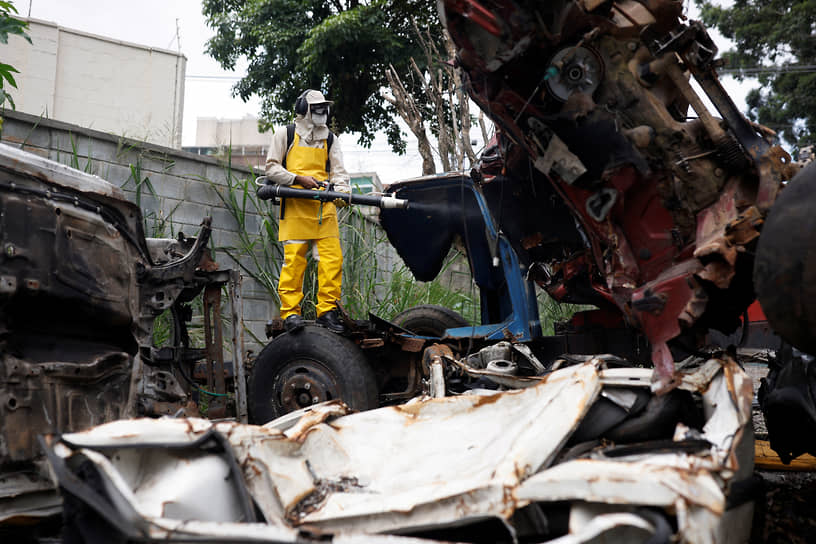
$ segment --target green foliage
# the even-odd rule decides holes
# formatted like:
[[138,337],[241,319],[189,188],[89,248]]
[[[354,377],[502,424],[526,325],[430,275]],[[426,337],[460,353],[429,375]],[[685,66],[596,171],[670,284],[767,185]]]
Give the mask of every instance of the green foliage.
[[725,9],[709,1],[698,1],[702,8],[702,19],[708,25],[717,27],[723,35],[735,41],[737,47],[724,55],[732,68],[742,68],[773,64],[778,65],[811,67],[804,69],[761,72],[758,76],[760,87],[751,91],[747,97],[749,118],[768,126],[778,132],[783,139],[798,147],[816,143],[816,72],[813,68],[816,63],[816,0],[736,0]]
[[436,279],[430,282],[417,282],[402,262],[397,260],[393,268],[388,266],[387,250],[389,243],[383,230],[365,217],[358,207],[341,212],[341,235],[344,256],[343,283],[343,306],[354,319],[366,319],[369,312],[385,318],[390,318],[406,309],[422,304],[436,304],[455,310],[472,323],[479,320],[479,301],[473,285],[468,288],[456,287],[452,281],[454,264],[464,258],[458,251],[452,250],[441,272]]
[[71,145],[71,153],[69,167],[91,174],[93,173],[93,163],[91,158],[90,141],[88,139],[88,149],[86,157],[86,162],[84,167],[80,167],[80,154],[73,134],[69,133],[69,137]]
[[545,291],[539,291],[537,295],[537,300],[542,331],[543,336],[555,334],[555,324],[567,321],[576,313],[582,311],[595,309],[595,306],[565,303],[561,303],[550,297]]
[[[7,44],[9,35],[18,35],[22,37],[30,43],[32,42],[26,31],[28,28],[28,23],[15,18],[11,14],[18,14],[17,9],[13,6],[12,2],[6,1],[0,1],[0,43]],[[6,83],[16,89],[18,84],[12,74],[20,72],[9,64],[0,63],[0,106],[4,106],[7,101],[14,110],[15,105],[11,96],[5,88]]]
[[391,63],[400,73],[407,73],[411,56],[422,62],[411,21],[415,20],[431,30],[431,35],[441,39],[442,34],[434,3],[421,0],[336,0],[332,2],[313,0],[203,0],[203,13],[215,34],[207,43],[207,52],[226,69],[233,69],[240,58],[248,60],[247,75],[234,87],[234,93],[245,100],[255,94],[262,98],[263,128],[291,121],[296,97],[306,88],[322,89],[335,103],[333,110],[333,129],[337,132],[357,132],[361,133],[360,144],[370,144],[377,130],[384,130],[396,151],[404,151],[405,147],[391,107],[384,104],[378,93],[386,85],[385,68]]
[[[381,298],[377,313],[384,316],[392,317],[405,310],[419,305],[430,304],[442,306],[456,311],[470,323],[475,324],[480,322],[479,301],[474,285],[467,291],[444,285],[444,267],[441,275],[430,282],[416,282],[411,273],[404,265],[400,265],[391,275],[387,286],[386,294]],[[448,257],[446,267],[453,263],[460,255],[455,253]]]

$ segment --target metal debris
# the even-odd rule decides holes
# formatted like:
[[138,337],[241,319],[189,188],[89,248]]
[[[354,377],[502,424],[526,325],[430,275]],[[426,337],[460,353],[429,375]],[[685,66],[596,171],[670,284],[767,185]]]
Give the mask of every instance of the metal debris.
[[[605,369],[601,359],[592,359],[540,376],[537,384],[523,389],[415,400],[406,404],[344,415],[346,410],[337,401],[306,409],[295,423],[292,414],[261,427],[195,419],[134,420],[109,423],[83,432],[48,438],[49,459],[67,499],[94,511],[125,534],[138,534],[145,542],[182,541],[194,534],[206,541],[247,538],[263,542],[295,542],[305,533],[337,542],[407,542],[412,535],[471,526],[493,519],[503,528],[495,540],[530,538],[529,525],[514,525],[520,515],[532,516],[545,525],[557,505],[568,504],[569,525],[562,534],[538,533],[539,541],[586,543],[603,536],[618,542],[642,541],[669,529],[684,542],[725,542],[722,535],[738,536],[750,529],[751,503],[732,508],[727,499],[732,484],[753,471],[752,443],[750,378],[730,359],[694,360],[678,370],[679,388],[695,394],[706,420],[696,429],[679,422],[667,439],[645,443],[615,444],[593,441],[582,454],[564,457],[565,452],[582,446],[569,439],[608,387],[614,396],[626,390],[648,392],[651,371],[644,369]],[[223,508],[206,508],[198,489],[220,489],[218,502],[247,493],[264,518],[254,522],[234,498]],[[89,473],[101,478],[106,495],[92,488]],[[230,472],[230,467],[240,467],[241,478]]]

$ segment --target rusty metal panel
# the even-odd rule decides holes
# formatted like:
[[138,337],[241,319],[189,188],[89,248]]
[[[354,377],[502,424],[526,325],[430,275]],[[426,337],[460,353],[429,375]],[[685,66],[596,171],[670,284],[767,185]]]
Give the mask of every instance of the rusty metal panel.
[[[699,430],[677,425],[673,440],[654,451],[641,445],[624,454],[607,455],[604,447],[576,459],[553,460],[606,386],[612,395],[629,390],[649,390],[648,369],[600,369],[602,358],[557,370],[533,387],[489,394],[415,400],[403,405],[352,414],[338,401],[313,406],[260,427],[195,419],[118,421],[62,437],[51,443],[51,451],[62,460],[84,454],[109,478],[105,484],[125,498],[150,538],[183,539],[185,534],[209,538],[255,538],[294,542],[299,530],[349,542],[411,542],[410,538],[375,534],[457,526],[492,517],[510,523],[515,512],[529,504],[569,503],[569,533],[552,541],[560,544],[592,542],[599,538],[621,541],[638,540],[671,528],[663,517],[645,514],[638,508],[649,507],[676,519],[678,538],[686,542],[726,542],[729,535],[741,535],[750,523],[750,505],[725,512],[728,482],[751,473],[753,449],[743,447],[750,442],[750,379],[732,359],[689,361],[678,372],[679,388],[699,394],[707,420]],[[184,496],[210,477],[229,487],[216,469],[205,471],[183,468],[184,461],[205,462],[197,457],[159,454],[163,445],[172,444],[183,452],[214,432],[226,438],[242,472],[246,488],[267,519],[267,525],[229,521],[217,523],[195,494]],[[165,477],[134,491],[138,466]],[[166,514],[168,503],[173,511],[190,513],[181,532],[179,522]]]

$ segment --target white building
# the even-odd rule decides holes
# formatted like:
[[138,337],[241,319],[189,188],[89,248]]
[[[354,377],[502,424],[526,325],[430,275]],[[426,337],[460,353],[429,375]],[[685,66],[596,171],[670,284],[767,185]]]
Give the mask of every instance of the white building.
[[258,118],[253,116],[247,116],[240,119],[223,119],[211,117],[201,117],[197,119],[196,141],[195,146],[200,147],[225,146],[233,144],[248,146],[268,146],[273,132],[263,133],[258,132]]
[[44,21],[29,19],[31,44],[18,36],[10,36],[8,45],[0,44],[0,62],[14,66],[20,73],[15,75],[17,90],[6,85],[19,111],[174,148],[181,148],[181,136],[186,58],[180,53],[148,47],[69,29]]

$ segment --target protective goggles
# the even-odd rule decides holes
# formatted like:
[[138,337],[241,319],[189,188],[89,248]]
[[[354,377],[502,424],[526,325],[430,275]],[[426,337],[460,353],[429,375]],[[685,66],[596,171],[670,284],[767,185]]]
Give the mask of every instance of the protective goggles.
[[310,111],[312,114],[323,115],[323,114],[328,115],[329,113],[329,104],[311,104],[310,107]]

